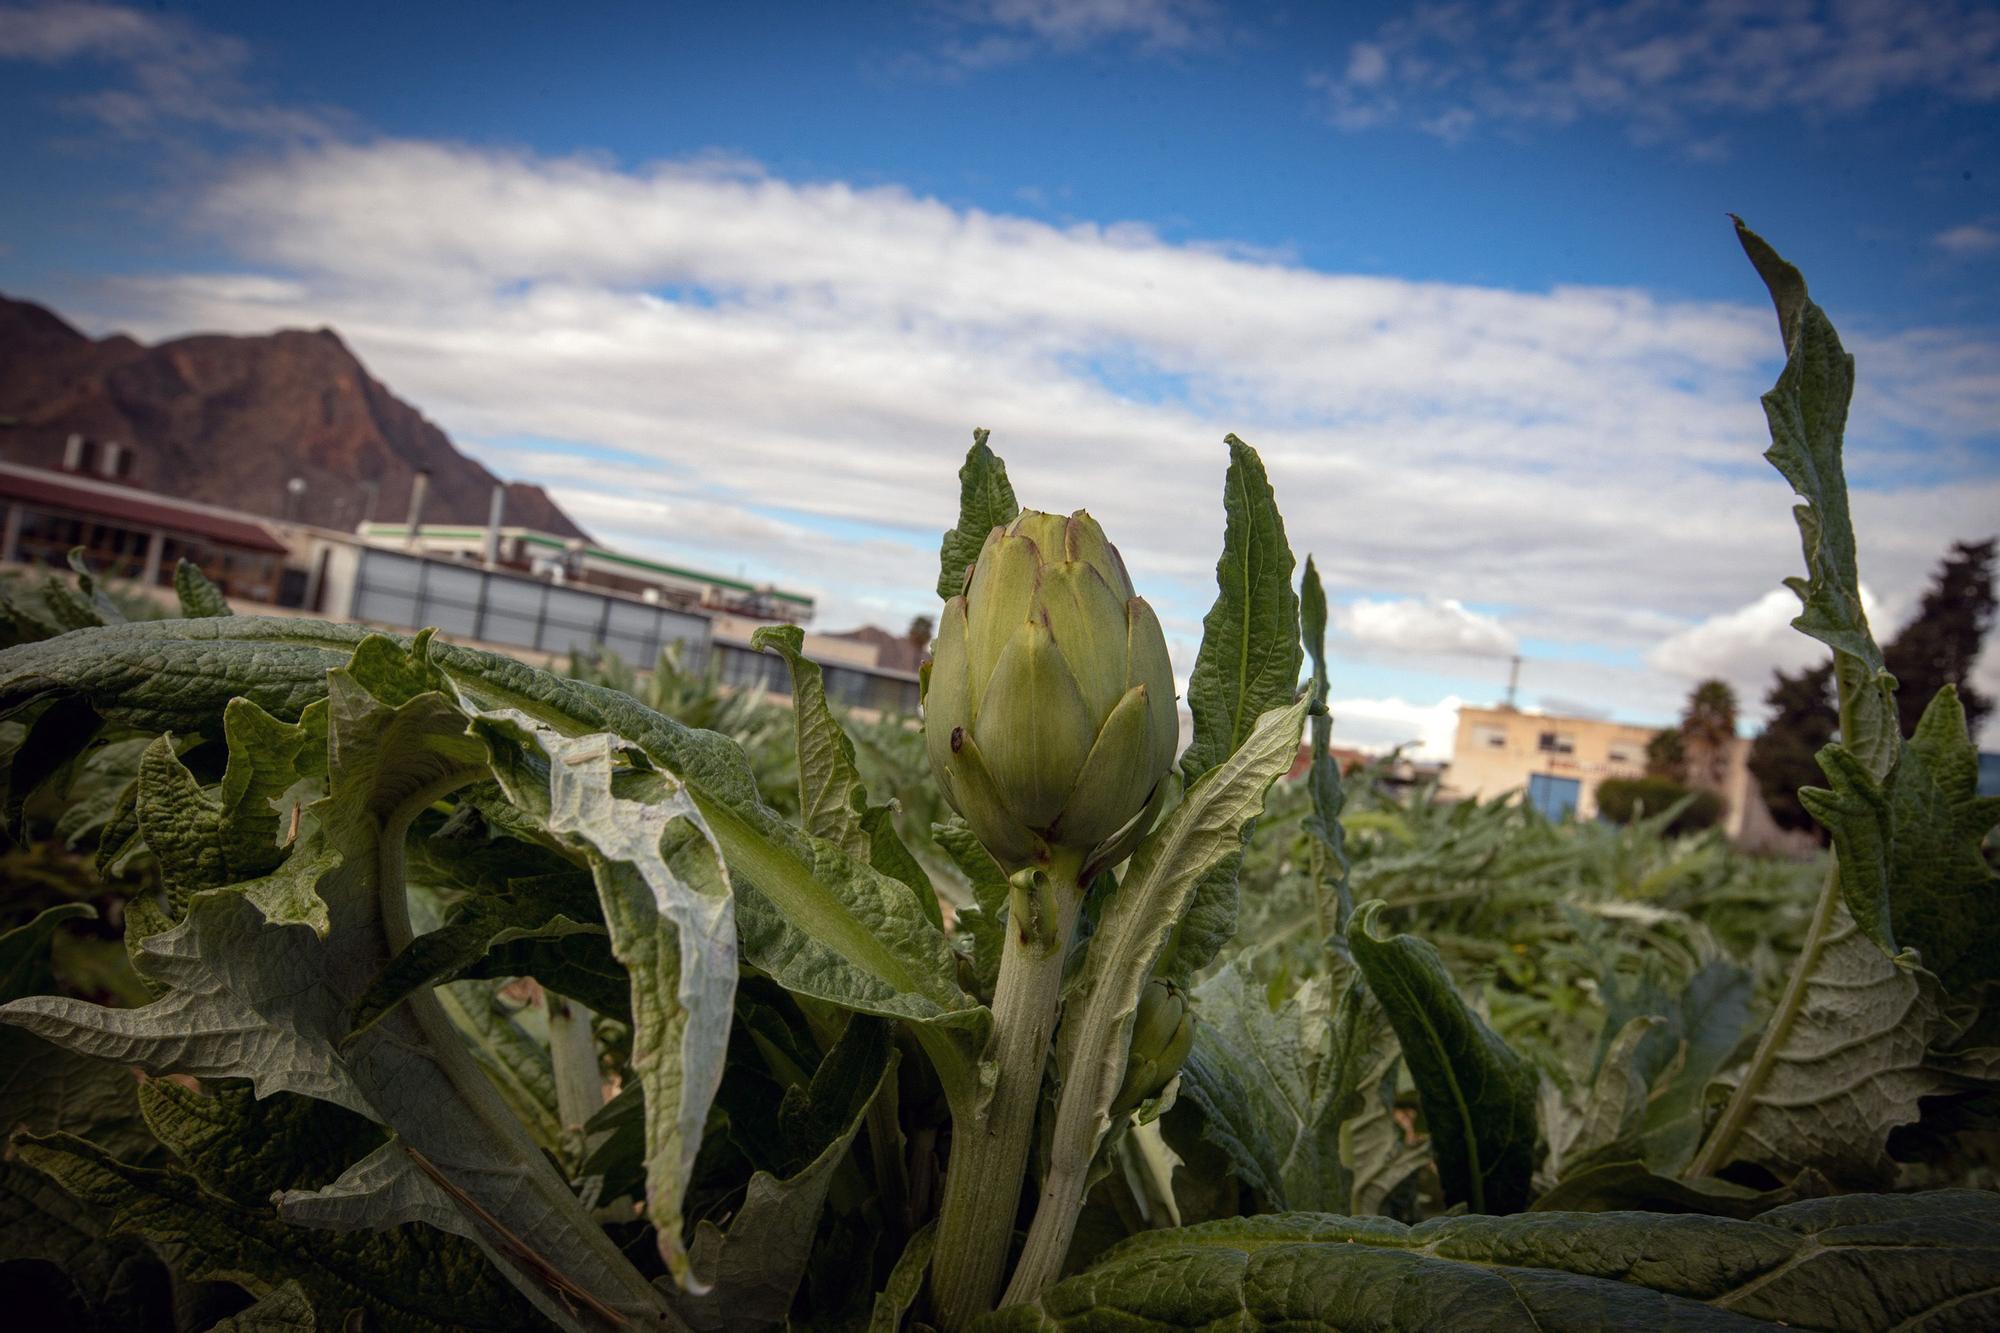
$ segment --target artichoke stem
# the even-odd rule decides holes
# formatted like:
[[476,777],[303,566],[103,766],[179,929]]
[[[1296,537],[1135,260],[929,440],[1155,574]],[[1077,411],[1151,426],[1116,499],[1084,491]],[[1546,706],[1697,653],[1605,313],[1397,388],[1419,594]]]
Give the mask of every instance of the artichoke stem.
[[996,1067],[994,1087],[983,1108],[954,1108],[953,1138],[931,1276],[932,1306],[937,1325],[946,1333],[962,1333],[976,1318],[992,1309],[1004,1275],[1025,1178],[1043,1072],[1059,1008],[1064,962],[1082,904],[1081,853],[1057,849],[1045,870],[1027,870],[1014,877],[1009,917],[1024,907],[1036,908],[1034,924],[1010,921],[995,989],[993,1034],[985,1055]]

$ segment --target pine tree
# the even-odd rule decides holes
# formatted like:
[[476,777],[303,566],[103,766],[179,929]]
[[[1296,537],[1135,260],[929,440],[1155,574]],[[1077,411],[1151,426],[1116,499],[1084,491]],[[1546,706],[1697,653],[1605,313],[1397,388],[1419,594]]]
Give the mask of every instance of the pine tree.
[[1898,682],[1898,708],[1903,734],[1911,735],[1926,706],[1946,683],[1956,685],[1973,736],[1994,702],[1973,689],[1969,680],[1985,636],[1999,608],[1993,587],[1996,540],[1976,543],[1956,542],[1947,552],[1922,599],[1916,616],[1884,650],[1885,663]]
[[[1957,685],[1973,736],[1994,702],[1973,688],[1969,678],[1997,609],[1993,580],[1998,541],[1956,542],[1944,555],[1914,617],[1884,650],[1885,663],[1898,680],[1899,725],[1908,736],[1936,692],[1947,683]],[[1749,763],[1775,819],[1784,828],[1818,831],[1818,827],[1795,798],[1800,786],[1824,786],[1826,781],[1813,756],[1837,735],[1838,725],[1831,659],[1793,675],[1778,670],[1765,701],[1772,712],[1764,730],[1752,746]]]

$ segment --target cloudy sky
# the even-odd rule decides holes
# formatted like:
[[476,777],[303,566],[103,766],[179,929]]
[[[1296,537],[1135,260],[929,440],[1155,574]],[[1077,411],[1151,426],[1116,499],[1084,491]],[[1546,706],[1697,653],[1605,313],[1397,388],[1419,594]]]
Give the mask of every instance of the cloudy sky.
[[[1671,719],[1694,679],[1721,673],[1755,706],[1774,667],[1813,660],[1778,581],[1800,567],[1785,485],[1766,464],[1759,396],[1780,365],[1774,317],[1723,216],[1738,211],[1804,269],[1861,363],[1848,452],[1865,576],[1883,638],[1908,614],[1946,544],[2000,527],[2000,8],[1954,1],[1229,6],[1197,0],[935,0],[931,4],[554,6],[355,3],[0,6],[0,291],[45,302],[93,333],[336,327],[381,378],[496,470],[543,483],[601,540],[817,593],[823,629],[933,612],[936,547],[971,427],[988,426],[1026,504],[1098,514],[1164,618],[1181,672],[1192,662],[1220,538],[1225,431],[1261,449],[1299,554],[1315,553],[1336,605],[1336,739],[1447,748],[1456,704],[1497,700],[1518,652],[1524,704],[1653,722]],[[1987,653],[1982,682],[2000,690],[2000,650]]]

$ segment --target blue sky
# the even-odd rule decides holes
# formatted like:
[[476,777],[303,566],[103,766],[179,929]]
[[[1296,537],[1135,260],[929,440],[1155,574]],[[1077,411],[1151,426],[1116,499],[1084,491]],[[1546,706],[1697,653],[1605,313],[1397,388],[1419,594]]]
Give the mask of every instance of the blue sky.
[[1190,662],[1219,528],[1220,434],[1233,428],[1264,450],[1297,547],[1317,553],[1338,607],[1342,733],[1355,741],[1441,740],[1455,700],[1491,701],[1520,650],[1525,701],[1663,721],[1698,674],[1724,673],[1754,702],[1771,666],[1807,660],[1772,589],[1797,561],[1782,484],[1763,464],[1758,395],[1777,368],[1775,328],[1722,216],[1739,211],[1803,267],[1863,364],[1852,446],[1866,581],[1891,629],[1949,538],[1989,536],[2000,521],[2000,10],[1974,4],[1230,6],[1163,0],[960,0],[929,5],[604,6],[585,16],[522,5],[0,7],[0,172],[36,186],[0,197],[0,290],[47,302],[94,332],[336,326],[385,381],[496,468],[546,483],[601,537],[818,591],[829,627],[928,611],[926,569],[969,427],[991,425],[1028,504],[1100,512]]

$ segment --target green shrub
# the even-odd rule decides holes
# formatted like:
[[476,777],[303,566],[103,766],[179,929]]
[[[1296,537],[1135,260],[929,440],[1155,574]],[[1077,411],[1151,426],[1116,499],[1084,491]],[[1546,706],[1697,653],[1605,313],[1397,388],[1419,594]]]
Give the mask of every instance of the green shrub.
[[1665,831],[1675,835],[1700,831],[1714,826],[1722,815],[1722,801],[1713,791],[1697,791],[1667,779],[1654,777],[1632,779],[1607,779],[1597,789],[1597,808],[1603,817],[1615,823],[1626,824],[1648,815],[1657,815],[1679,802],[1687,803],[1667,825]]

